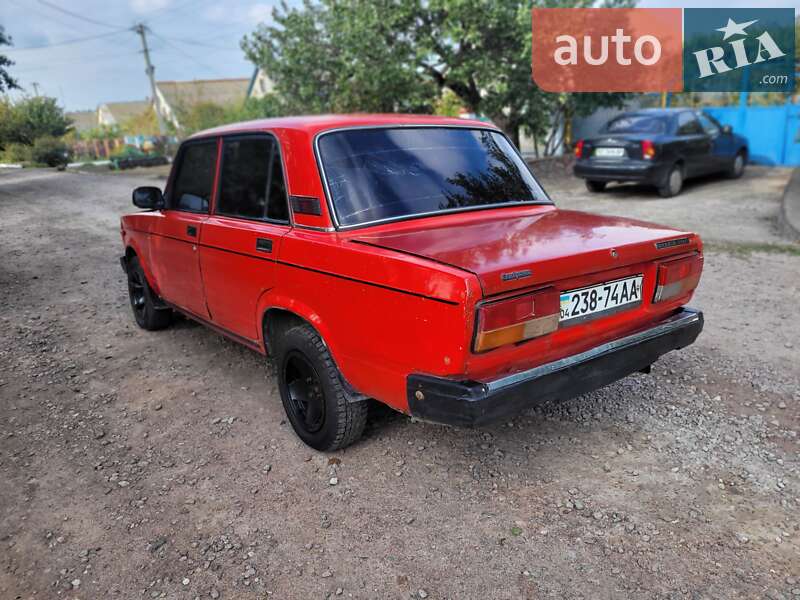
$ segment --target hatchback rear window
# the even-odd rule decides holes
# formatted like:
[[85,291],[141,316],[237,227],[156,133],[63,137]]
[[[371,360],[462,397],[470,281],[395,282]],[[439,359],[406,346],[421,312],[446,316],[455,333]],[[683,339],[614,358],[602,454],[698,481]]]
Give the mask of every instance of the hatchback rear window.
[[550,202],[519,155],[504,136],[494,131],[478,129],[431,127],[406,128],[357,129],[327,133],[318,138],[319,152],[329,193],[339,224],[349,226],[452,210],[486,207],[512,203],[546,203]]
[[662,134],[666,132],[667,128],[667,120],[663,117],[644,115],[623,115],[612,120],[607,124],[604,131],[610,133],[639,133]]

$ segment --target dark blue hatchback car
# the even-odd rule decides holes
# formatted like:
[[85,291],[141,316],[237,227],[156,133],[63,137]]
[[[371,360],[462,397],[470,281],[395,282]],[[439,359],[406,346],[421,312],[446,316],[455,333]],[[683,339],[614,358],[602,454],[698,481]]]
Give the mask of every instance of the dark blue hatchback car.
[[740,177],[744,171],[748,157],[747,139],[733,132],[730,126],[721,124],[709,115],[693,109],[678,108],[674,109],[649,109],[621,114],[607,123],[597,136],[579,140],[575,147],[576,160],[574,168],[575,175],[586,180],[587,188],[593,192],[602,192],[608,182],[637,182],[655,186],[662,197],[672,197],[680,192],[687,178],[721,172],[733,177]]

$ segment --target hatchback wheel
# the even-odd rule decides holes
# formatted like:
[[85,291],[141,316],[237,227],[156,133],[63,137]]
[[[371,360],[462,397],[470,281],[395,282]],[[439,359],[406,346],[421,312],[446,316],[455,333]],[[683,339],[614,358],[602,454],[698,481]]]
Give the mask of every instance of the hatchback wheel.
[[728,176],[733,179],[740,178],[743,174],[745,170],[746,164],[746,157],[744,153],[740,151],[735,157],[728,172]]
[[129,298],[136,322],[142,328],[148,330],[157,330],[165,328],[172,322],[172,309],[156,307],[157,297],[149,286],[137,255],[128,260],[127,271]]
[[352,402],[346,393],[338,371],[325,345],[314,329],[305,323],[287,330],[278,342],[277,361],[280,395],[288,418],[297,435],[308,445],[320,451],[332,451],[348,446],[361,437],[366,421],[368,404],[363,400]]
[[665,197],[672,197],[679,194],[683,185],[683,173],[681,167],[678,165],[674,165],[669,172],[665,181],[658,189],[660,196]]

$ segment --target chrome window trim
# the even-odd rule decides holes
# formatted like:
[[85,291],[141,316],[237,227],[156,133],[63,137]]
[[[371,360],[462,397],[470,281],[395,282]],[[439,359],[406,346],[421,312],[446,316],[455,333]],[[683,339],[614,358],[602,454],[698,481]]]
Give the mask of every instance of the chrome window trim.
[[[516,206],[555,205],[547,192],[531,170],[518,148],[511,141],[503,131],[493,126],[482,126],[470,124],[408,124],[400,123],[398,124],[345,126],[321,131],[315,134],[313,144],[315,158],[322,183],[329,214],[335,230],[343,231],[374,226],[379,224],[410,220],[432,216]],[[515,202],[432,211],[395,217],[391,217],[350,225],[340,225],[330,193],[326,176],[319,149],[319,139],[326,135],[345,131],[360,130],[399,129],[415,129],[419,128],[457,129],[467,129],[481,131],[488,131],[499,134],[506,139],[546,197],[548,202],[535,201],[521,202]]]

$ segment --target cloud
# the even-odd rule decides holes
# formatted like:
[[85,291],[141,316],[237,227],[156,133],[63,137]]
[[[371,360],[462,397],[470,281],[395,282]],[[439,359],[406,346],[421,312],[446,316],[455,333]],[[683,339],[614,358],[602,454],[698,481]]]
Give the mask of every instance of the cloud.
[[248,11],[248,17],[256,23],[271,22],[273,6],[265,4],[255,4],[250,7]]
[[131,0],[130,3],[131,8],[137,13],[142,14],[165,8],[172,4],[172,0]]

